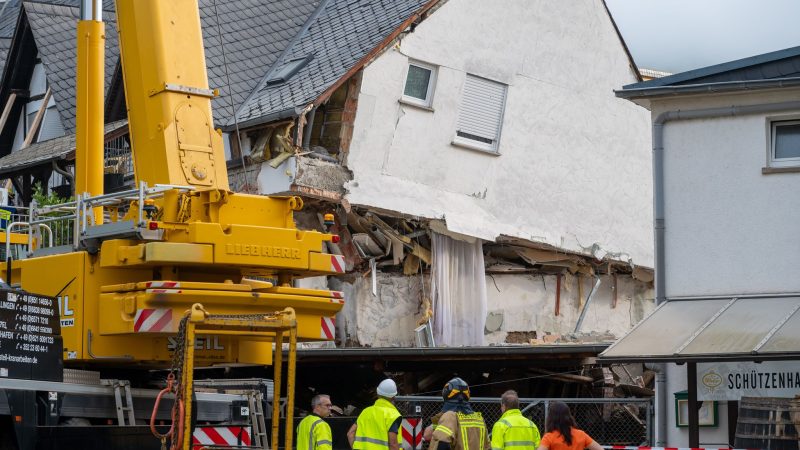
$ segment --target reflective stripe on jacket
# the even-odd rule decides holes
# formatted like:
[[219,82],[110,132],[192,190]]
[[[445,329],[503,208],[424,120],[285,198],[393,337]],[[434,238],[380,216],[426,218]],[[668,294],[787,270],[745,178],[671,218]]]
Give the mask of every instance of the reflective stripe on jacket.
[[310,414],[302,419],[297,427],[296,450],[332,450],[332,435],[330,427],[326,422],[314,414]]
[[446,442],[450,444],[452,450],[489,450],[489,443],[486,426],[481,413],[477,412],[469,414],[457,413],[452,411],[448,411],[441,414],[435,424],[431,443],[429,449],[436,449],[439,442]]
[[[357,425],[355,437],[353,445],[353,449],[358,450],[385,450],[389,448],[388,437],[389,430],[392,425],[401,415],[393,404],[385,399],[379,398],[374,405],[364,409],[357,419]],[[400,443],[402,434],[398,429],[398,443]]]
[[491,446],[493,450],[536,450],[540,443],[541,437],[537,426],[531,421],[522,415],[519,409],[508,409],[494,425],[492,431]]

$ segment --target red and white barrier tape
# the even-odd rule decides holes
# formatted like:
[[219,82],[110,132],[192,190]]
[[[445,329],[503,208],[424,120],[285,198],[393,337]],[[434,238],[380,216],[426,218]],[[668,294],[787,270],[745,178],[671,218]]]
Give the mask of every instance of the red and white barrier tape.
[[604,449],[617,450],[759,450],[757,449],[738,449],[726,447],[707,447],[703,448],[675,447],[648,447],[626,446],[603,446]]

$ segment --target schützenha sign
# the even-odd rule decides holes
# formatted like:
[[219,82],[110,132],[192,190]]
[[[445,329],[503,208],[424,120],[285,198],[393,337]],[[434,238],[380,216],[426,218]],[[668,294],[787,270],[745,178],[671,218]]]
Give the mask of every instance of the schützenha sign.
[[698,374],[697,381],[698,400],[739,400],[743,397],[794,397],[800,393],[800,361],[775,361],[762,363],[744,362],[712,363],[697,363]]

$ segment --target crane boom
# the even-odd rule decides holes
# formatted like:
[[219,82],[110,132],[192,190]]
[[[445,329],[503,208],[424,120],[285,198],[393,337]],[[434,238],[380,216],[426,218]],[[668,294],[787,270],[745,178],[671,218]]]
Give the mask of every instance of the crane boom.
[[[208,87],[198,0],[115,0],[136,185],[135,189],[107,194],[102,193],[104,79],[102,1],[83,0],[78,36],[76,199],[65,204],[31,208],[29,221],[10,224],[28,231],[27,258],[8,261],[0,276],[15,288],[2,291],[10,298],[24,300],[1,302],[8,320],[0,323],[15,330],[16,345],[11,356],[25,363],[30,375],[46,371],[47,381],[61,382],[63,366],[104,370],[168,368],[181,374],[176,385],[170,381],[166,390],[176,395],[173,419],[187,431],[172,435],[172,448],[192,448],[193,368],[197,365],[274,363],[272,449],[278,449],[278,420],[284,334],[288,334],[286,447],[291,449],[296,341],[332,339],[330,327],[344,303],[342,292],[295,287],[294,278],[344,273],[344,256],[326,252],[326,242],[338,242],[338,235],[296,228],[292,214],[304,205],[300,197],[271,197],[230,192],[221,132],[214,130],[211,101],[218,94]],[[114,383],[119,423],[135,421],[130,391],[123,406],[120,388],[125,383]],[[47,386],[49,412],[37,414],[57,423],[57,385]],[[24,397],[7,396],[17,405],[36,404],[34,386],[24,385]],[[31,370],[38,360],[25,352],[48,353],[52,366]],[[256,436],[263,439],[263,413],[250,413]],[[32,434],[23,429],[24,450],[33,448]],[[69,239],[53,240],[54,231],[67,232]],[[159,401],[155,402],[150,425],[154,426]],[[6,240],[6,256],[14,237],[12,232]],[[36,414],[29,414],[28,424],[36,422]],[[0,377],[0,397],[4,388]]]
[[150,185],[160,184],[192,186],[202,189],[229,190],[222,137],[214,128],[211,105],[215,92],[209,89],[198,4],[197,0],[116,0],[120,50],[132,145],[135,153],[135,174],[137,182],[143,181]]
[[[62,330],[65,360],[86,363],[144,364],[161,367],[171,362],[174,343],[168,338],[177,331],[179,317],[196,302],[214,315],[253,315],[291,307],[296,311],[298,340],[318,340],[331,336],[322,329],[344,305],[341,292],[294,288],[294,278],[343,273],[344,257],[326,252],[326,242],[339,239],[328,233],[297,229],[292,214],[304,205],[299,197],[270,197],[230,192],[221,136],[213,127],[211,100],[215,94],[209,89],[197,0],[116,0],[121,58],[137,187],[131,191],[103,194],[92,187],[97,165],[102,165],[102,148],[93,136],[104,124],[96,100],[102,100],[102,53],[90,45],[80,52],[79,66],[80,101],[76,120],[84,153],[76,161],[76,171],[87,183],[77,184],[76,200],[68,205],[49,206],[45,213],[66,212],[62,222],[34,217],[27,229],[32,233],[42,227],[73,231],[72,241],[50,248],[42,241],[29,248],[30,258],[10,262],[1,276],[36,294],[63,297]],[[269,364],[271,343],[268,336],[254,337],[239,333],[223,333],[205,338],[197,354],[199,364],[234,363]],[[101,1],[83,0],[89,13],[79,24],[78,39],[94,45],[102,41]]]

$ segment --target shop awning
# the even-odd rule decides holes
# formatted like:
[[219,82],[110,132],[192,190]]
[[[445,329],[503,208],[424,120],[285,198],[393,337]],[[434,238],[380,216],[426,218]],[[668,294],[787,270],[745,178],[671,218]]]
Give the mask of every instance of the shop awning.
[[792,359],[800,359],[800,295],[788,296],[769,296],[738,298],[713,298],[672,300],[665,302],[624,336],[599,355],[598,362],[676,362],[731,361],[754,361]]

